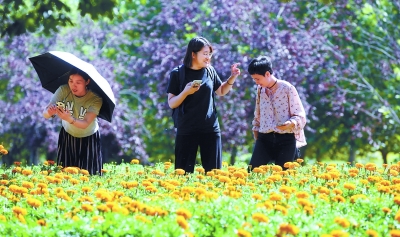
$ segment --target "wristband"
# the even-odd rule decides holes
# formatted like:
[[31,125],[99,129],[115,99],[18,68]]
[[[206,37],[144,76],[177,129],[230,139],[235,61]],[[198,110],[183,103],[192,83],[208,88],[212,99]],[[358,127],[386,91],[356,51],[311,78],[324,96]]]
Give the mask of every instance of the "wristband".
[[70,124],[74,124],[76,121],[76,119],[74,117],[72,122],[70,122]]
[[233,85],[234,83],[231,84],[227,81],[225,82],[229,85]]

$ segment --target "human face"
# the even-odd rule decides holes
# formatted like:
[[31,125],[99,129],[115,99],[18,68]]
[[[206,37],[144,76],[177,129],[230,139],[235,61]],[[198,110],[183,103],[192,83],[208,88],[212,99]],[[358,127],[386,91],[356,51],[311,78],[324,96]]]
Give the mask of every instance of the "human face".
[[88,85],[89,81],[85,81],[83,77],[77,74],[73,74],[75,75],[70,75],[68,83],[71,90],[74,95],[78,96],[82,96],[86,95],[87,91],[86,86]]
[[200,51],[196,53],[192,53],[193,60],[192,61],[192,69],[199,69],[207,67],[210,65],[212,54],[210,51],[210,47],[206,46],[204,46]]
[[258,85],[262,87],[267,87],[271,86],[272,79],[271,78],[271,74],[267,71],[265,74],[265,75],[254,74],[252,75],[251,76],[254,82]]

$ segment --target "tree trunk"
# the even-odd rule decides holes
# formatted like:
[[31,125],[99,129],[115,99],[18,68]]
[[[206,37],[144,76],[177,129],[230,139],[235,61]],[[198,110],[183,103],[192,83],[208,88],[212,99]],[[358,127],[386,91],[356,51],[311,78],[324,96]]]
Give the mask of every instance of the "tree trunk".
[[237,154],[237,146],[233,146],[230,159],[230,164],[233,165],[235,164],[235,162]]
[[356,150],[351,146],[350,147],[349,154],[349,158],[348,162],[352,165],[354,165],[355,161]]
[[389,153],[385,150],[380,150],[382,156],[383,162],[383,164],[388,164],[387,158],[388,154]]

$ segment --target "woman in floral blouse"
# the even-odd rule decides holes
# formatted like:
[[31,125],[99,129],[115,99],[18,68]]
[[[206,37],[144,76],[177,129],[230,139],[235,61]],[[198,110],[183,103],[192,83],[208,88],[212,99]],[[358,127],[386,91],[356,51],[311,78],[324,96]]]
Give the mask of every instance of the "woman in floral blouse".
[[273,74],[271,60],[265,56],[261,56],[252,60],[248,67],[248,71],[256,84],[258,85],[256,106],[254,114],[253,127],[253,133],[256,141],[251,159],[249,165],[251,169],[267,164],[273,159],[276,165],[284,166],[285,162],[291,162],[294,160],[296,149],[306,145],[306,141],[303,129],[306,123],[306,118],[305,111],[297,91],[295,87],[288,82],[277,78]]

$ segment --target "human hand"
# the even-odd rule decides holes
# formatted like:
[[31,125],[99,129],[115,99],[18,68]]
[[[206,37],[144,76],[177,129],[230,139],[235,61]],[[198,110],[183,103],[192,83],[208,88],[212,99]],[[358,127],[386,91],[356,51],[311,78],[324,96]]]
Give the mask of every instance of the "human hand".
[[281,130],[285,130],[293,128],[295,126],[294,123],[293,124],[290,120],[288,121],[283,122],[285,123],[279,124],[278,123],[277,128]]
[[258,131],[253,131],[253,136],[256,141],[258,138]]
[[237,67],[241,64],[239,63],[233,63],[235,64],[231,65],[231,76],[238,77],[236,76],[240,75],[241,72],[239,68]]
[[63,120],[65,120],[69,122],[71,115],[69,111],[60,107],[56,107],[56,112],[57,116]]
[[183,91],[185,93],[188,95],[194,94],[196,92],[200,89],[200,86],[194,87],[192,82],[190,82],[187,84],[186,85]]
[[57,110],[57,106],[54,104],[52,104],[47,107],[47,112],[50,116],[54,116],[55,115]]

